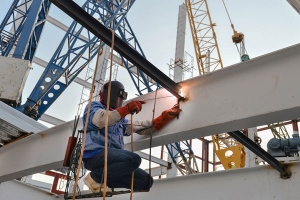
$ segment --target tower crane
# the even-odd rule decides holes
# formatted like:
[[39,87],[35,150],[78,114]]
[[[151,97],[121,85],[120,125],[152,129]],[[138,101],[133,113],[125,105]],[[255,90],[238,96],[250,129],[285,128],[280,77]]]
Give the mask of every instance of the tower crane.
[[[207,0],[185,0],[191,30],[199,73],[201,75],[205,74],[218,69],[223,68],[222,61],[218,45],[217,40],[216,34],[213,27],[217,25],[212,22],[209,10]],[[214,150],[220,160],[220,161],[225,169],[243,167],[245,163],[245,154],[243,145],[238,142],[233,138],[232,138],[226,133],[221,134],[217,134],[212,136],[213,146],[214,144]],[[244,35],[239,35],[236,31],[235,34],[232,38],[237,42]]]
[[194,46],[198,68],[199,74],[202,75],[208,72],[213,71],[217,69],[223,68],[223,65],[217,41],[216,34],[214,30],[215,23],[213,23],[210,15],[208,7],[207,0],[185,0],[186,8],[188,15]]

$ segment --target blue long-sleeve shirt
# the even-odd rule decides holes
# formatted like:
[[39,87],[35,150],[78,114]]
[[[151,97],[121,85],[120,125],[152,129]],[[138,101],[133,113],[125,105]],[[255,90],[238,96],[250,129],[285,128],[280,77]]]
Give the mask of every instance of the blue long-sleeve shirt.
[[[91,104],[90,112],[87,129],[86,139],[83,157],[83,159],[90,158],[104,150],[105,144],[105,128],[101,128],[101,129],[92,123],[92,120],[94,115],[97,110],[102,109],[106,109],[104,105],[103,105],[99,102],[94,101]],[[113,124],[108,127],[108,144],[109,148],[122,149],[123,149],[124,145],[123,135],[124,136],[128,136],[128,134],[126,134],[126,125],[129,121],[126,119],[121,119],[121,120]],[[88,104],[84,110],[84,114],[82,119],[83,123],[83,127],[84,127],[86,119],[88,108]]]

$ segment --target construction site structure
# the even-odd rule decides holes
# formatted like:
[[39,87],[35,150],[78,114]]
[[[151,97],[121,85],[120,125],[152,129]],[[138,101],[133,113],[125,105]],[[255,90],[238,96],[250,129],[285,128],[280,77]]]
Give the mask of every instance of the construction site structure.
[[[50,64],[38,58],[33,57],[34,61],[42,65],[46,68],[44,73],[37,84],[26,104],[20,105],[17,109],[21,110],[26,108],[30,117],[37,119],[41,117],[48,122],[54,121],[53,125],[59,125],[55,122],[62,123],[62,121],[43,114],[63,91],[70,85],[72,81],[78,79],[77,76],[84,68],[87,68],[86,73],[85,80],[77,80],[77,82],[83,85],[81,97],[77,114],[81,114],[82,108],[87,104],[87,98],[91,89],[91,76],[94,70],[89,66],[89,62],[96,56],[97,44],[102,45],[95,37],[87,37],[87,33],[88,31],[78,25],[75,20],[72,24],[70,28],[60,22],[49,16],[49,21],[54,25],[67,32],[50,62],[54,62],[56,64]],[[109,2],[102,2],[86,1],[82,8],[88,10],[91,15],[102,13],[98,16],[96,18],[105,24],[111,26],[110,20],[117,20],[112,18],[113,16],[118,15],[118,21],[113,24],[122,25],[123,30],[119,29],[120,35],[126,41],[136,47],[139,52],[143,53],[136,39],[132,40],[131,35],[129,40],[124,38],[131,33],[134,35],[127,21],[123,17],[127,14],[123,11],[128,11],[134,2],[135,1]],[[105,81],[106,67],[108,59],[109,50],[107,46],[104,46],[101,53],[97,76],[94,91],[94,95],[96,98],[101,87]],[[137,77],[144,77],[141,71],[136,68],[122,57],[114,56],[113,59],[115,63],[126,67],[126,62],[130,73]],[[21,1],[15,1],[7,15],[11,17],[14,11],[19,9],[19,4],[26,8],[31,6],[31,2]],[[138,86],[139,94],[145,92],[138,80],[135,85]],[[61,75],[70,77],[71,78],[65,78],[65,84],[59,80]],[[156,85],[154,81],[145,82],[145,78],[144,83],[147,85],[151,84]],[[33,107],[28,106],[30,102],[36,102]],[[178,149],[181,155],[186,154],[180,149]],[[38,98],[42,96],[42,99],[31,101],[35,98]],[[68,41],[72,41],[72,45],[67,45]],[[43,87],[42,93],[37,89]],[[108,4],[111,11],[108,12],[107,8]],[[112,13],[122,12],[122,15]],[[169,148],[179,147],[181,145],[177,145]],[[82,41],[86,41],[86,44],[82,45]],[[86,50],[90,51],[87,53],[82,53]],[[23,21],[27,21],[26,17],[24,17]],[[116,70],[114,70],[114,76],[116,76]],[[147,91],[151,91],[150,86]],[[190,146],[187,147],[192,152]],[[171,155],[172,158],[177,155]],[[117,30],[118,26],[114,28]],[[124,32],[128,34],[123,35]],[[88,47],[92,45],[92,48]],[[41,84],[43,86],[37,86]],[[98,8],[100,12],[97,11]]]
[[[299,60],[299,44],[288,48],[260,57],[247,62],[250,66],[243,63],[228,68],[230,72],[226,69],[214,72],[212,79],[203,76],[181,82],[183,86],[183,92],[188,92],[195,99],[182,105],[182,109],[195,111],[188,114],[182,114],[179,119],[163,130],[152,139],[155,146],[164,145],[165,141],[179,140],[207,136],[217,132],[224,132],[224,128],[231,130],[239,130],[243,127],[251,127],[258,126],[262,123],[268,124],[269,120],[276,121],[286,121],[290,118],[298,118],[299,104],[295,103],[293,95],[285,95],[284,101],[288,104],[289,112],[286,111],[286,107],[277,107],[283,99],[276,98],[279,92],[283,94],[297,94],[298,89],[289,85],[298,79],[290,79],[298,68],[296,64]],[[135,194],[139,197],[147,199],[160,196],[177,199],[182,198],[175,188],[184,188],[189,199],[197,196],[194,191],[202,182],[205,188],[198,189],[205,197],[215,199],[220,198],[225,194],[217,192],[209,195],[204,191],[209,189],[208,182],[216,187],[228,189],[234,187],[244,191],[246,187],[252,187],[252,196],[245,196],[246,199],[262,198],[266,199],[272,196],[284,196],[294,200],[298,194],[295,188],[299,179],[298,172],[298,162],[291,164],[285,164],[292,173],[290,179],[282,179],[277,169],[268,165],[248,168],[229,170],[213,173],[201,174],[157,180],[151,192],[144,194]],[[43,136],[36,134],[1,148],[0,158],[7,161],[1,163],[1,194],[13,196],[12,192],[8,194],[5,190],[10,191],[9,186],[24,192],[30,190],[33,197],[56,198],[63,198],[59,196],[52,196],[36,189],[15,181],[9,181],[15,178],[39,172],[39,170],[56,169],[60,167],[64,154],[66,141],[72,130],[73,122],[42,131]],[[267,90],[261,86],[262,80],[266,84],[265,78],[269,68],[276,71],[286,81],[281,82],[278,89],[268,95],[263,95]],[[228,96],[230,103],[225,103],[218,100],[212,101],[203,97],[203,89],[212,89],[212,98],[216,100],[222,90],[220,86],[232,88],[236,91],[240,91],[242,95],[234,96],[234,91]],[[147,148],[150,138],[145,137],[144,139],[135,138],[135,148],[139,150]],[[252,85],[236,84],[235,79],[229,79],[233,75],[237,80],[251,81],[254,74],[257,79]],[[17,155],[19,151],[29,153],[16,158],[22,165],[13,165],[8,158]],[[249,92],[257,92],[264,99],[253,101],[246,101],[250,96]],[[177,99],[171,98],[160,100],[160,104],[168,105]],[[233,114],[231,104],[239,105],[239,109]],[[153,92],[139,98],[154,98]],[[220,113],[219,109],[221,105],[226,116],[216,115]],[[282,69],[282,65],[278,64],[279,59],[284,61],[286,68]],[[144,111],[151,111],[153,106],[144,106]],[[130,141],[125,141],[125,148],[130,150]],[[266,187],[273,192],[257,192]],[[212,126],[206,117],[214,119],[215,124]],[[249,106],[260,108],[245,112]],[[111,197],[115,199],[125,199],[129,197],[125,195],[121,197]],[[158,95],[163,96],[167,91],[162,89]],[[199,112],[206,112],[205,116],[194,114]],[[144,119],[148,116],[141,114],[139,118]],[[266,82],[271,87],[272,83],[271,79]],[[288,56],[280,56],[284,51]],[[232,183],[228,187],[228,177]],[[185,127],[178,125],[185,122]],[[229,198],[236,196],[230,193]],[[46,155],[48,159],[41,159]],[[211,85],[212,81],[217,85]],[[208,107],[208,103],[214,105]],[[55,149],[51,144],[55,143]],[[30,158],[30,162],[24,161]],[[260,184],[254,184],[259,180]],[[286,88],[291,88],[287,92]],[[268,101],[268,106],[264,103]],[[39,147],[43,144],[43,149]],[[281,188],[280,193],[277,188]]]
[[[118,35],[115,39],[115,48],[139,91],[138,100],[146,99],[150,101],[143,107],[143,112],[137,116],[140,121],[150,118],[145,113],[153,112],[153,104],[157,104],[156,112],[160,113],[171,104],[177,103],[180,98],[186,100],[179,102],[184,111],[177,120],[173,121],[153,137],[143,136],[134,138],[135,151],[147,149],[150,142],[156,147],[170,144],[177,152],[168,153],[175,158],[173,162],[178,162],[181,157],[184,163],[177,166],[182,175],[197,174],[169,179],[157,180],[150,192],[133,194],[138,198],[147,199],[159,198],[168,199],[197,198],[201,192],[203,198],[214,199],[224,198],[224,193],[220,192],[210,193],[210,186],[229,190],[234,186],[239,192],[251,187],[251,195],[244,195],[245,199],[263,199],[278,198],[297,199],[299,195],[296,187],[299,183],[299,163],[296,156],[300,145],[297,123],[299,116],[299,92],[297,87],[291,87],[299,84],[297,77],[300,46],[296,45],[221,70],[211,71],[210,76],[200,76],[192,79],[176,82],[163,75],[157,68],[147,61],[127,21],[126,16],[134,1],[101,1],[87,0],[81,8],[72,1],[52,0],[54,4],[80,23],[75,20],[49,63],[25,105],[20,104],[20,94],[32,62],[45,63],[40,59],[32,57],[32,61],[19,58],[17,48],[12,47],[9,54],[0,57],[0,63],[4,67],[11,66],[12,71],[5,71],[2,88],[10,87],[17,74],[24,78],[13,84],[14,88],[8,98],[1,97],[5,103],[0,102],[0,123],[1,137],[0,159],[5,162],[0,162],[0,194],[7,199],[63,199],[64,180],[68,178],[62,164],[69,135],[82,128],[74,126],[77,121],[65,122],[54,118],[50,118],[55,123],[61,125],[48,128],[35,120],[43,118],[45,112],[62,92],[73,82],[81,83],[97,94],[97,89],[91,87],[90,76],[92,69],[87,71],[84,81],[76,76],[87,66],[92,56],[98,56],[98,49],[103,45],[100,39],[105,41],[108,45],[112,43],[111,34],[113,29]],[[269,166],[262,166],[203,174],[199,174],[200,168],[194,164],[197,157],[192,150],[192,139],[199,138],[202,144],[202,172],[208,171],[208,164],[216,165],[215,157],[209,159],[209,142],[206,138],[214,133],[228,133],[227,144],[237,145],[234,140],[239,142],[259,156]],[[19,5],[28,13],[14,19],[23,19],[14,25],[18,30],[12,38],[18,38],[12,46],[20,44],[25,52],[29,49],[35,49],[38,42],[23,42],[37,39],[42,27],[37,26],[46,23],[49,1],[34,0],[30,1],[13,1],[8,19],[20,12]],[[292,122],[295,132],[292,138],[277,138],[271,141],[268,153],[254,142],[245,136],[245,132],[236,130],[278,122],[279,121]],[[150,160],[158,165],[153,170],[153,177],[167,174],[170,169],[170,162],[153,157]],[[55,178],[53,184],[37,183],[32,176],[37,173]],[[267,78],[270,71],[279,75],[280,81],[274,90],[272,78]],[[18,29],[29,28],[23,24],[30,23],[30,28],[36,27],[38,33]],[[224,94],[223,87],[232,89],[226,92],[226,102],[220,100],[220,94]],[[102,68],[106,69],[107,56],[102,52]],[[128,199],[128,194],[123,194],[110,197],[114,199]],[[8,40],[3,39],[1,49],[6,53]],[[131,141],[125,139],[125,149],[130,150]],[[98,76],[99,88],[103,82],[103,72]],[[84,190],[82,196],[97,200],[97,196],[86,195]],[[156,92],[150,92],[158,85],[165,86]],[[280,162],[274,156],[287,158],[284,163]],[[137,152],[142,158],[149,159],[149,155]],[[227,194],[226,199],[236,198],[236,194]],[[256,99],[251,96],[254,92],[262,98]],[[8,20],[0,26],[4,27],[12,22]],[[205,58],[210,58],[210,51],[208,50]],[[79,182],[79,188],[83,190],[83,184]],[[180,71],[185,67],[176,65]],[[232,184],[228,184],[228,179],[233,180]],[[105,33],[109,33],[109,37],[104,37]],[[175,63],[179,60],[175,55]],[[237,107],[232,111],[232,105]],[[199,184],[204,185],[199,190]],[[262,188],[269,192],[262,192]],[[239,165],[235,163],[230,167]],[[252,81],[255,76],[257,81]],[[254,84],[242,84],[250,82]],[[47,191],[50,186],[51,192]],[[82,123],[80,118],[78,124]]]

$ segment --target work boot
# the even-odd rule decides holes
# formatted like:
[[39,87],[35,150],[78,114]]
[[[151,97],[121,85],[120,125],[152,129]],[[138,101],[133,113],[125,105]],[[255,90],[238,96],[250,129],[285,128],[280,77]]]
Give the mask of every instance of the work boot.
[[83,182],[84,180],[85,185],[87,185],[90,190],[94,193],[100,192],[100,184],[93,180],[89,173],[84,179]]
[[[84,180],[85,185],[87,185],[90,190],[94,193],[99,193],[101,191],[102,193],[103,189],[103,185],[100,184],[93,180],[89,173],[84,179],[83,182]],[[106,192],[112,192],[112,189],[110,188],[108,188],[107,187]],[[101,190],[100,188],[101,186]]]

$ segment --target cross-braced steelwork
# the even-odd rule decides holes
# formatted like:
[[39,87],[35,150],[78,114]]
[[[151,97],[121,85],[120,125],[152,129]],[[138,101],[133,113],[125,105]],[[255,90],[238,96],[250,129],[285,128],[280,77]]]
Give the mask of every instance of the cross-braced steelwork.
[[279,122],[277,123],[269,124],[268,126],[270,129],[274,137],[274,138],[281,139],[286,139],[290,138],[290,137],[286,128],[284,124],[284,122]]
[[[45,70],[31,94],[26,103],[18,109],[21,110],[26,114],[28,114],[37,119],[47,110],[58,97],[97,54],[98,47],[104,45],[97,37],[74,20],[47,66]],[[107,27],[113,30],[125,41],[133,48],[143,55],[144,55],[138,43],[126,18],[127,13],[130,9],[135,1],[122,0],[124,1],[104,0],[99,2],[92,0],[87,0],[82,7],[85,11],[95,18],[99,20]],[[138,80],[134,82],[138,90],[142,84],[147,88],[147,92],[152,91],[150,87],[146,76],[140,71],[138,71]],[[64,75],[66,80],[62,82],[58,80]],[[124,59],[125,66],[128,67],[128,62]],[[33,110],[36,106],[37,112]],[[133,79],[134,75],[130,74]]]
[[176,166],[181,175],[185,175],[197,173],[199,172],[198,166],[196,160],[194,153],[190,145],[189,141],[185,140],[187,141],[184,141],[173,143],[166,145],[168,152],[171,157],[173,162]]
[[40,39],[43,28],[46,21],[46,17],[50,8],[50,4],[51,4],[49,0],[14,0],[10,8],[0,26],[0,32],[1,36],[0,45],[0,52],[2,56],[10,56],[23,59],[32,61],[39,41]]
[[[158,84],[155,82],[134,65],[133,65],[121,55],[121,57],[133,81],[133,82],[137,89],[139,93],[139,95],[145,94],[149,92],[153,91],[152,86],[156,86]],[[122,39],[127,42],[127,44],[138,52],[144,57],[145,57],[145,55],[133,32],[133,31],[127,19],[125,18],[120,25],[117,30]],[[137,73],[133,73],[130,71],[137,71]],[[136,68],[136,70],[133,69]]]
[[223,68],[222,61],[216,37],[216,34],[213,27],[217,25],[212,22],[209,12],[208,5],[206,0],[185,0],[188,15],[189,19],[196,57],[199,73],[201,75],[217,69]]

